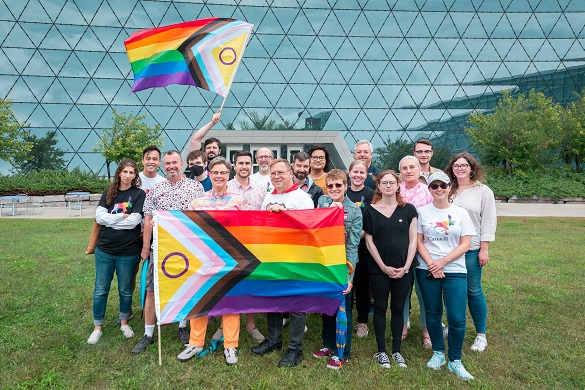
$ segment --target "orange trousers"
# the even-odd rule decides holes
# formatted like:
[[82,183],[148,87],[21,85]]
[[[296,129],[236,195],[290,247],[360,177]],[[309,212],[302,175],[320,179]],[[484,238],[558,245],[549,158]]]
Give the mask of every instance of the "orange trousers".
[[[238,346],[240,327],[240,315],[238,314],[222,315],[222,323],[224,342],[224,348],[237,348]],[[203,347],[205,339],[208,322],[208,317],[201,317],[190,320],[190,337],[189,344],[196,347]]]

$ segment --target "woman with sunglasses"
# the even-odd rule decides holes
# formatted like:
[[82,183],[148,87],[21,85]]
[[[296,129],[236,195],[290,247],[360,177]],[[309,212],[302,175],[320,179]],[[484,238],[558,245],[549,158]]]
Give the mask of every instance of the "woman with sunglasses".
[[[353,293],[355,297],[355,303],[357,314],[356,336],[359,338],[367,337],[369,333],[368,326],[368,320],[371,303],[369,274],[367,269],[370,255],[365,243],[363,230],[358,248],[358,262],[356,265],[354,274]],[[371,204],[375,191],[364,184],[368,176],[368,166],[365,160],[355,160],[350,164],[348,173],[350,182],[350,185],[347,190],[347,197],[358,206],[363,214],[366,207]]]
[[109,293],[114,272],[117,276],[121,325],[120,330],[125,338],[132,338],[134,333],[128,323],[132,310],[132,285],[137,265],[140,261],[142,242],[140,236],[143,213],[143,207],[146,196],[145,192],[140,188],[141,183],[137,163],[130,159],[124,159],[118,165],[112,182],[108,189],[104,191],[96,209],[96,222],[101,225],[98,242],[95,251],[95,260],[96,272],[93,305],[94,323],[94,329],[87,341],[90,344],[96,344],[101,336]]
[[434,202],[418,209],[419,217],[417,229],[418,234],[417,245],[419,256],[419,264],[416,270],[416,277],[420,287],[426,310],[426,322],[432,345],[433,355],[427,364],[429,368],[439,370],[445,363],[445,345],[441,322],[444,301],[449,326],[448,339],[448,369],[464,380],[472,380],[473,376],[469,374],[461,362],[463,341],[465,336],[466,314],[467,282],[465,260],[465,252],[469,249],[471,238],[476,232],[466,210],[453,204],[449,198],[451,186],[449,177],[443,171],[429,175],[428,186]]
[[497,221],[495,199],[492,190],[482,182],[484,170],[475,158],[465,151],[452,157],[445,171],[452,181],[451,196],[454,204],[466,209],[473,223],[477,234],[472,237],[470,249],[466,252],[465,257],[467,272],[467,297],[469,310],[473,320],[477,335],[470,349],[482,353],[488,345],[486,337],[487,305],[481,282],[483,267],[488,263],[489,257],[488,249],[490,242],[494,241]]
[[392,358],[401,367],[406,368],[407,364],[400,352],[402,339],[404,305],[412,284],[412,274],[410,270],[416,251],[416,237],[417,211],[413,205],[405,202],[401,195],[398,175],[393,171],[387,170],[381,172],[376,179],[376,191],[371,205],[365,209],[363,226],[366,244],[372,258],[367,266],[374,297],[374,308],[373,321],[378,351],[374,356],[382,368],[390,368],[391,364],[386,351],[385,333],[386,327],[386,313],[390,296],[392,347]]
[[344,295],[347,319],[346,345],[343,356],[335,355],[336,347],[336,316],[329,316],[322,313],[322,338],[324,347],[314,353],[313,356],[319,358],[324,358],[332,356],[327,365],[328,368],[339,370],[349,359],[351,350],[352,330],[352,321],[351,292],[353,284],[353,273],[358,259],[357,254],[357,247],[359,243],[362,230],[362,214],[357,206],[345,195],[348,187],[346,174],[342,171],[338,169],[333,169],[327,173],[326,180],[326,184],[329,194],[320,197],[318,203],[318,208],[333,207],[343,208],[344,212],[345,246],[346,250],[346,262],[352,265],[348,269],[348,287],[343,293]]

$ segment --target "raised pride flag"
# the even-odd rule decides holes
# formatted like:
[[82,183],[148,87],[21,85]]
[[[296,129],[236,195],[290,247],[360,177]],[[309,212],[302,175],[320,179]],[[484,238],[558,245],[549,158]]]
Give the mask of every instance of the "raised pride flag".
[[347,285],[343,210],[336,208],[286,211],[275,213],[261,211],[156,211],[154,234],[155,304],[159,325],[201,316],[259,312],[306,312],[335,314]]
[[134,75],[133,92],[156,87],[163,87],[173,84],[191,85],[211,91],[225,97],[229,91],[234,76],[245,49],[253,24],[226,18],[207,18],[198,20],[135,32],[124,42]]

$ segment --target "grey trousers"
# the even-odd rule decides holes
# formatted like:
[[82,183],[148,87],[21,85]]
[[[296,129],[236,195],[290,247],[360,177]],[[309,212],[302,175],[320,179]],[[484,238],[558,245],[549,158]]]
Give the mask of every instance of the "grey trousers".
[[[290,340],[287,348],[302,351],[302,339],[303,339],[306,322],[306,313],[290,313],[290,320],[289,324],[290,328]],[[271,343],[282,343],[283,317],[283,313],[267,313],[268,339]]]

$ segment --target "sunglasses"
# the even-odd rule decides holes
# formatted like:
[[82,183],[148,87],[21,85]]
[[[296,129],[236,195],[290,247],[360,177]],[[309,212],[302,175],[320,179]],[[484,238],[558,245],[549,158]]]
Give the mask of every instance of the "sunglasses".
[[432,184],[428,186],[433,190],[435,190],[439,188],[440,187],[442,189],[447,189],[448,187],[448,185],[444,183],[440,183],[442,184]]
[[333,189],[334,187],[338,189],[343,187],[343,184],[339,183],[334,183],[326,185],[327,189]]

